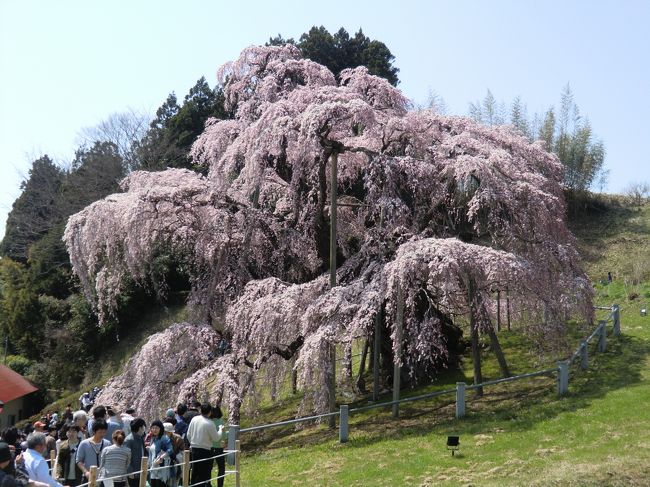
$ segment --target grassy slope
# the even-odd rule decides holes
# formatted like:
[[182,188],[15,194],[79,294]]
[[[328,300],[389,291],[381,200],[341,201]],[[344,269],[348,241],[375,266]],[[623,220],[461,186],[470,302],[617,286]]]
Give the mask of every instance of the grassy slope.
[[[254,437],[245,435],[242,481],[245,486],[325,485],[329,486],[368,485],[378,486],[409,485],[650,485],[650,317],[639,316],[639,308],[650,300],[650,284],[633,285],[624,278],[634,274],[633,261],[650,261],[650,207],[641,211],[617,210],[574,226],[588,269],[594,280],[602,279],[611,269],[616,280],[612,285],[598,285],[598,304],[620,303],[622,307],[623,336],[617,339],[611,337],[605,354],[592,353],[588,371],[572,370],[568,397],[557,399],[554,379],[540,378],[487,388],[484,399],[475,400],[468,394],[468,416],[460,421],[454,420],[453,397],[414,403],[402,408],[401,420],[392,420],[389,412],[372,411],[351,417],[351,441],[343,446],[337,442],[337,434],[322,427],[313,427],[297,432],[290,428]],[[555,363],[551,359],[531,355],[519,334],[503,332],[501,338],[515,374]],[[296,398],[264,411],[253,422],[258,424],[288,416]],[[447,388],[457,380],[471,381],[471,363],[467,360],[465,372],[441,378],[440,383],[425,389]],[[461,435],[461,454],[453,457],[445,449],[446,434]],[[492,355],[486,355],[486,376],[491,379],[499,374]],[[630,302],[627,297],[634,292],[640,296]]]

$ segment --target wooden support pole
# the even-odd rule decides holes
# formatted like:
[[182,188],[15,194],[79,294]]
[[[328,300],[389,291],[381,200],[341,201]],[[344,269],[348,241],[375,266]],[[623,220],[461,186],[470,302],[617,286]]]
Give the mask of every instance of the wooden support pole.
[[51,476],[56,479],[56,451],[51,449],[50,454],[50,460]]
[[183,487],[186,487],[190,485],[190,452],[189,448],[183,451],[182,479]]
[[507,327],[508,331],[511,331],[511,325],[510,306],[509,291],[510,290],[506,289],[506,309],[507,323]]
[[380,385],[379,378],[379,364],[381,341],[381,310],[379,310],[376,316],[375,323],[373,353],[373,391],[372,395],[373,401],[378,401]]
[[501,293],[499,289],[497,292],[497,332],[500,332],[501,328],[501,312],[500,297]]
[[142,457],[141,461],[141,465],[139,483],[139,487],[146,487],[147,481],[148,459],[148,457]]
[[[337,286],[336,278],[337,258],[336,260],[337,248],[337,200],[338,196],[337,191],[337,183],[338,179],[337,174],[338,156],[338,152],[332,152],[331,158],[330,197],[330,290]],[[336,412],[336,348],[335,343],[330,344],[329,357],[330,365],[328,386],[329,408],[330,413]],[[330,416],[328,420],[330,428],[334,429],[336,426],[336,420],[335,416]]]
[[[400,363],[402,351],[402,340],[404,313],[404,299],[402,286],[398,282],[397,295],[396,320],[395,324],[396,330],[395,334],[396,350],[394,358],[393,385],[393,401],[399,401],[400,397],[401,367]],[[393,403],[392,410],[393,417],[398,418],[399,416],[399,403]]]
[[89,483],[89,487],[96,487],[97,479],[97,466],[91,466],[90,469]]

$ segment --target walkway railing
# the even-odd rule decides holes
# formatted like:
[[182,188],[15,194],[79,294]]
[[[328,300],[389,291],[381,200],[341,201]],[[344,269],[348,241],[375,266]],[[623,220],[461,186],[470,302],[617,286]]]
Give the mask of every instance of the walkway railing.
[[190,484],[190,473],[191,465],[198,462],[212,460],[218,458],[232,455],[234,467],[232,470],[226,470],[223,475],[211,478],[207,482],[234,475],[235,483],[235,487],[240,487],[241,464],[240,459],[240,440],[235,440],[232,449],[226,450],[221,454],[209,458],[190,461],[190,453],[189,449],[183,450],[183,463],[149,468],[148,463],[148,457],[142,457],[141,462],[141,467],[139,471],[111,477],[102,477],[98,478],[98,467],[93,465],[90,469],[89,481],[76,487],[97,487],[98,482],[103,482],[105,487],[112,487],[113,481],[125,481],[126,477],[134,475],[139,475],[139,487],[146,487],[148,473],[166,469],[174,469],[175,476],[175,469],[180,466],[182,469],[182,481],[179,486],[188,487],[195,487],[207,481],[202,481],[194,484]]
[[[341,405],[339,411],[335,412],[305,417],[269,424],[240,429],[239,425],[230,425],[228,439],[228,448],[233,451],[240,450],[237,446],[240,434],[305,422],[320,420],[334,416],[339,416],[339,441],[343,443],[347,442],[349,437],[349,415],[355,413],[372,409],[391,406],[396,407],[403,403],[428,399],[439,396],[455,394],[456,398],[455,417],[459,419],[466,415],[466,391],[509,382],[540,376],[551,376],[557,373],[557,393],[559,397],[568,394],[570,365],[580,356],[582,369],[588,368],[588,344],[597,337],[598,341],[596,351],[605,353],[607,345],[607,324],[612,322],[612,336],[620,336],[620,306],[616,304],[610,307],[595,307],[599,310],[609,310],[610,314],[603,320],[599,320],[598,325],[586,339],[582,340],[575,353],[567,360],[557,362],[557,366],[550,368],[505,378],[487,381],[479,384],[467,384],[463,382],[457,382],[456,388],[439,391],[350,409],[348,405]],[[232,453],[227,458],[230,465],[235,463],[236,457]]]

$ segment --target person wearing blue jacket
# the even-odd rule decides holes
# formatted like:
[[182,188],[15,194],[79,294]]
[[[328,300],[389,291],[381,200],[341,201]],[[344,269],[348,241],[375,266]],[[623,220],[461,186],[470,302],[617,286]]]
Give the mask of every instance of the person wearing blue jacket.
[[[167,482],[171,476],[171,461],[173,454],[173,447],[171,441],[167,435],[165,435],[163,423],[159,420],[156,420],[151,423],[150,431],[151,441],[149,448],[149,465],[151,470],[149,478],[151,487],[166,487]],[[170,468],[158,468],[166,465]]]

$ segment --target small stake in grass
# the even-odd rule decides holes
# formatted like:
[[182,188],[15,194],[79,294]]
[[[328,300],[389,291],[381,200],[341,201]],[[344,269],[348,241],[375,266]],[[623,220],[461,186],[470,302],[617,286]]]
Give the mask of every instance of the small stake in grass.
[[454,456],[455,451],[459,451],[459,436],[448,436],[447,439],[447,449],[451,451],[452,452],[452,456]]

